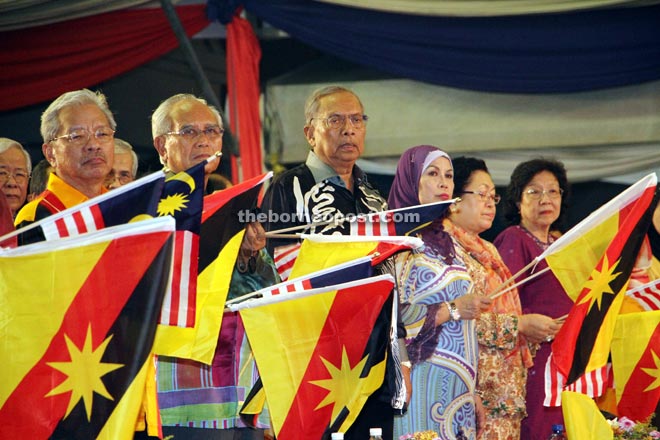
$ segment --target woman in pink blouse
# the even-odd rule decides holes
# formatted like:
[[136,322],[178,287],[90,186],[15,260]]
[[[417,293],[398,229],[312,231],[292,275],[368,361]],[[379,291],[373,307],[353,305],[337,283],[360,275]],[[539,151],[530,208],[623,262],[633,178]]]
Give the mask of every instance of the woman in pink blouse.
[[[512,173],[504,205],[504,214],[510,226],[499,234],[494,242],[509,270],[513,273],[517,273],[548,247],[558,236],[561,229],[561,220],[567,209],[567,200],[569,189],[565,168],[560,162],[543,159],[535,159],[519,164]],[[563,424],[561,407],[543,407],[543,401],[545,396],[544,381],[545,364],[551,351],[550,343],[560,327],[559,321],[549,332],[535,355],[533,367],[528,370],[526,402],[528,417],[523,420],[521,431],[521,438],[527,440],[545,440],[551,431],[553,424]],[[518,287],[523,313],[537,313],[557,318],[565,316],[572,306],[572,302],[552,272],[548,272]],[[543,260],[532,270],[536,273],[548,266]],[[531,275],[531,268],[517,279],[521,280]]]

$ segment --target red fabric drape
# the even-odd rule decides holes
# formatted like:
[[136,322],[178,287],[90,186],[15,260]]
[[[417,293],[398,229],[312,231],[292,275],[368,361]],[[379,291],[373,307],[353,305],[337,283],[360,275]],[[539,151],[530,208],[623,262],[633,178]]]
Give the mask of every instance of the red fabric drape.
[[260,85],[259,80],[259,64],[261,56],[261,50],[257,38],[248,21],[236,15],[227,26],[227,77],[230,119],[230,125],[233,133],[238,133],[239,148],[241,161],[239,166],[232,157],[232,176],[235,183],[244,180],[260,175],[263,171],[261,143],[261,124],[259,110]]
[[[162,9],[157,8],[117,11],[48,25],[0,33],[0,111],[12,109],[52,99],[67,91],[88,87],[135,68],[178,47],[178,41]],[[188,35],[194,35],[209,24],[205,14],[205,5],[177,6],[177,12]]]

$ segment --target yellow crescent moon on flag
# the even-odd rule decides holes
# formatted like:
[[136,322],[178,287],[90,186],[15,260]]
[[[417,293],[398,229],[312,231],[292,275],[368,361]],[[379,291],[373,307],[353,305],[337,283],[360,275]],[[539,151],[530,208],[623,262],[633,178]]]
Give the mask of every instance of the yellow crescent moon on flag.
[[184,172],[181,172],[176,174],[167,180],[179,180],[189,185],[190,189],[190,193],[192,193],[195,189],[195,182],[193,178],[188,174]]
[[139,214],[130,219],[128,223],[132,223],[135,222],[150,219],[154,217],[148,214]]

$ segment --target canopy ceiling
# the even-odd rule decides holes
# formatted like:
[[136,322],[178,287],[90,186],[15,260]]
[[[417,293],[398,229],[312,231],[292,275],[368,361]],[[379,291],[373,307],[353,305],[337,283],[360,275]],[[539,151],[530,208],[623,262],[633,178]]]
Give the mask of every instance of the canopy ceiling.
[[[316,86],[339,81],[357,91],[371,116],[366,159],[387,155],[395,157],[405,148],[420,143],[435,143],[455,153],[476,152],[482,155],[545,151],[566,151],[570,149],[603,148],[616,152],[626,148],[638,148],[649,166],[657,165],[660,65],[660,2],[631,0],[447,0],[364,0],[208,0],[206,14],[198,7],[181,18],[189,34],[197,32],[209,19],[230,23],[242,6],[251,15],[311,46],[336,57],[333,67],[344,68],[343,76],[328,68],[323,72],[302,71],[266,85],[265,92],[265,148],[286,163],[302,161],[307,151],[301,134],[303,97]],[[162,16],[148,15],[153,30],[146,29],[142,7],[159,7],[159,3],[136,0],[58,0],[7,0],[0,2],[0,105],[4,111],[49,100],[66,90],[92,86],[155,58],[176,45]],[[621,171],[620,166],[631,161],[630,170],[638,169],[642,161],[629,154],[617,158],[616,167],[599,165],[598,170]],[[380,71],[380,77],[350,77],[352,63]],[[173,1],[179,5],[200,1]],[[234,68],[238,75],[243,71],[238,63]],[[596,174],[592,168],[584,176]]]

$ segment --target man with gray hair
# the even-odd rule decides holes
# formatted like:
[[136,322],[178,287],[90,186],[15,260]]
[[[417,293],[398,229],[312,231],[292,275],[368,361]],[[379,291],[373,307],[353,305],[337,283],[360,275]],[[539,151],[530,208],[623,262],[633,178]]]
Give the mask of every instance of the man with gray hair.
[[31,172],[31,162],[30,155],[19,142],[8,138],[0,138],[0,187],[5,195],[12,217],[15,217],[18,210],[22,207],[26,200],[27,194],[28,182]]
[[[295,226],[310,225],[305,232],[321,234],[349,234],[348,222],[340,222],[347,216],[382,211],[388,207],[386,201],[368,181],[366,174],[355,164],[364,151],[368,119],[361,101],[353,91],[341,86],[333,85],[315,90],[307,99],[304,110],[305,116],[303,132],[310,149],[306,162],[277,176],[264,195],[261,211],[267,215],[266,230],[273,231]],[[352,425],[344,435],[347,440],[368,438],[370,427],[381,427],[383,440],[392,440],[395,409],[391,405],[392,399],[401,398],[402,388],[397,382],[402,379],[410,392],[410,366],[405,349],[405,327],[399,322],[397,333],[399,340],[392,344],[392,350],[388,355],[384,384],[370,396]],[[269,238],[269,250],[295,242],[291,240]],[[400,353],[402,369],[392,359],[395,352]]]
[[46,190],[18,212],[15,223],[19,228],[25,225],[86,201],[107,191],[104,185],[105,180],[112,167],[114,159],[114,147],[113,142],[116,123],[103,94],[85,89],[64,93],[49,105],[41,117],[41,133],[43,140],[42,151],[45,157],[53,168],[48,181]]
[[[151,119],[154,146],[158,153],[160,161],[165,167],[168,172],[177,173],[186,170],[220,152],[222,148],[223,123],[219,111],[204,100],[191,94],[177,94],[163,101],[154,112]],[[210,174],[218,167],[219,161],[215,160],[207,164],[205,168],[205,186]]]
[[105,186],[109,189],[115,189],[136,179],[138,166],[138,157],[130,143],[118,138],[114,138],[114,160],[112,169],[106,179]]
[[[225,315],[212,366],[189,360],[163,356],[158,357],[158,400],[167,404],[160,407],[164,435],[187,439],[240,440],[264,440],[264,430],[245,427],[238,414],[242,398],[249,392],[254,382],[254,358],[244,349],[242,332],[235,325],[237,318]],[[219,111],[202,99],[190,94],[177,94],[163,101],[154,112],[151,119],[154,146],[168,174],[182,172],[200,163],[221,151],[222,145],[223,125]],[[205,166],[205,188],[208,183],[209,177],[217,167],[219,160],[214,160]],[[206,378],[201,382],[179,379],[184,378]],[[259,250],[250,248],[251,253]]]

